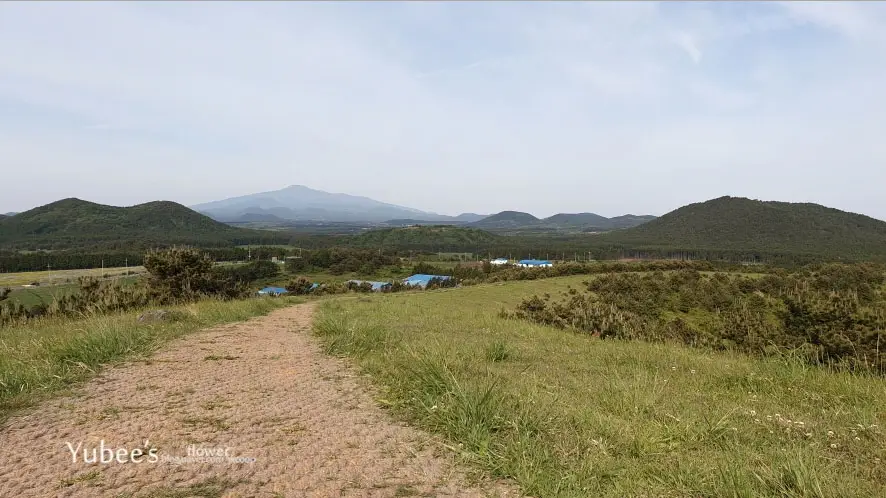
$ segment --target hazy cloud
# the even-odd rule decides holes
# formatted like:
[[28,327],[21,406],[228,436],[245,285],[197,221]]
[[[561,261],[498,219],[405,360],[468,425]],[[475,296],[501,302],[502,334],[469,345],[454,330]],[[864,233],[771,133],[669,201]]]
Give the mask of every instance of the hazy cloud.
[[299,184],[450,214],[518,209],[540,215],[591,210],[605,215],[663,213],[680,205],[728,194],[770,199],[813,201],[886,219],[884,122],[886,77],[886,4],[841,2],[727,3],[370,2],[154,3],[117,2],[15,3],[0,3],[0,46],[7,47],[0,59],[0,163],[3,177],[0,212],[23,210],[70,195],[119,206],[163,198],[189,204]]

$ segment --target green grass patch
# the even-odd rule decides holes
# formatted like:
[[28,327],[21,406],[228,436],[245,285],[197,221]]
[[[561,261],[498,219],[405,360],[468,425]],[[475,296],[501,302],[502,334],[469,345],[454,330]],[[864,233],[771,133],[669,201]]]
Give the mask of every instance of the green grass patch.
[[886,380],[870,375],[832,372],[789,357],[760,359],[734,353],[714,353],[673,344],[602,340],[532,323],[498,317],[499,309],[511,309],[527,295],[557,292],[589,278],[580,276],[415,293],[371,295],[363,299],[329,299],[322,304],[314,328],[331,354],[351,356],[380,386],[379,400],[400,417],[443,437],[460,456],[495,476],[513,478],[532,496],[748,496],[841,497],[886,495],[886,437],[883,432]]
[[266,313],[283,306],[305,301],[297,298],[288,297],[275,299],[251,299],[232,301],[207,300],[186,306],[170,308],[178,312],[176,320],[153,323],[143,323],[136,321],[140,311],[92,316],[79,319],[50,318],[37,320],[22,326],[0,328],[0,421],[15,410],[29,405],[46,395],[67,388],[92,376],[106,365],[129,358],[148,355],[167,341],[196,330],[222,323],[238,321]]

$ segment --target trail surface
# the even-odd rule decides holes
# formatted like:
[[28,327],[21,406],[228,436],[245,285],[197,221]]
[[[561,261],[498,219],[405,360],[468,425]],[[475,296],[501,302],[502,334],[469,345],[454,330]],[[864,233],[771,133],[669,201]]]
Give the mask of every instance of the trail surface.
[[[343,360],[324,356],[310,330],[313,305],[292,306],[249,321],[209,329],[176,341],[146,361],[133,362],[107,370],[71,396],[54,399],[9,420],[0,430],[0,496],[21,497],[80,496],[184,497],[189,496],[323,497],[344,496],[517,496],[512,488],[496,483],[470,483],[434,438],[394,421],[373,402],[366,384]],[[83,451],[91,461],[93,449],[100,460],[102,440],[105,448],[128,451],[123,463],[84,463]],[[254,458],[254,463],[230,461],[200,461],[206,449],[223,452],[226,447],[228,456]],[[151,464],[149,454],[136,463],[130,462],[135,448],[156,449],[158,461]],[[82,443],[74,462],[71,449]],[[174,457],[192,457],[174,464]]]

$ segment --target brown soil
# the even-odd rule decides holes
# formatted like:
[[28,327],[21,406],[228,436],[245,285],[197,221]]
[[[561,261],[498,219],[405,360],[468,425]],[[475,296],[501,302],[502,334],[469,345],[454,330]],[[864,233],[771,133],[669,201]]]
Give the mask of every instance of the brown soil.
[[[224,496],[292,497],[311,496],[517,496],[512,486],[468,479],[436,439],[394,421],[373,402],[367,383],[341,360],[323,355],[310,331],[313,305],[299,305],[242,323],[213,328],[176,342],[150,359],[108,369],[73,395],[48,401],[25,414],[11,418],[0,431],[0,496],[146,496],[157,497]],[[121,463],[83,463],[82,449],[98,448],[102,439],[106,448],[142,449],[145,440],[158,451],[159,462]],[[202,448],[228,447],[230,456],[255,457],[255,463],[217,462],[164,463],[170,456],[186,456],[190,443]],[[67,444],[84,443],[75,463]]]

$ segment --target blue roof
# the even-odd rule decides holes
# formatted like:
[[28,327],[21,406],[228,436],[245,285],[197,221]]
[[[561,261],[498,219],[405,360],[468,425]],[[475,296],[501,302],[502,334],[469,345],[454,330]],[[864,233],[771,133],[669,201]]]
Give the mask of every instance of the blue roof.
[[534,265],[551,264],[550,261],[546,260],[540,260],[528,259],[526,260],[520,260],[519,263],[520,264]]
[[381,290],[382,288],[393,285],[389,282],[379,282],[371,281],[353,280],[349,280],[348,283],[354,283],[359,285],[365,282],[371,284],[373,291]]
[[437,278],[442,280],[446,280],[451,278],[450,276],[444,275],[415,274],[404,279],[403,283],[406,284],[416,286],[425,287],[432,279]]
[[282,294],[290,292],[286,289],[281,287],[267,287],[258,291],[259,294]]

